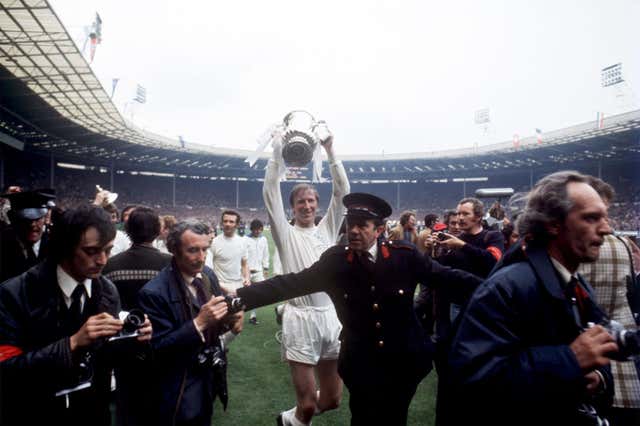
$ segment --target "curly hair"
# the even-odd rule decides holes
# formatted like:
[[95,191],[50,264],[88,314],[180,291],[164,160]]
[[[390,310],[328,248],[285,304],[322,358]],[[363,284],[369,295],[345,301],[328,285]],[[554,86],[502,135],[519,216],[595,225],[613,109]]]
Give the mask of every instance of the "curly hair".
[[411,211],[403,211],[401,215],[399,221],[401,226],[405,226],[409,221],[412,216],[415,218],[416,215],[415,212]]
[[519,234],[531,241],[546,243],[552,238],[548,231],[548,226],[554,222],[563,222],[573,206],[572,200],[567,195],[567,184],[574,182],[591,184],[590,177],[575,171],[560,171],[546,176],[537,182],[527,197],[527,203],[523,212],[519,215],[516,226]]

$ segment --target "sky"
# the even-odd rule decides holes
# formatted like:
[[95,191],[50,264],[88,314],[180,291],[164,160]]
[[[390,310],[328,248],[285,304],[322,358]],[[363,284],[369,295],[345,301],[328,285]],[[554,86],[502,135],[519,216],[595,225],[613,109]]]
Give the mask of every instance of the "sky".
[[[534,135],[536,127],[546,132],[593,120],[599,111],[609,115],[640,108],[640,2],[636,0],[555,0],[361,1],[247,0],[238,2],[139,0],[51,0],[52,6],[80,48],[97,11],[102,19],[102,39],[91,66],[109,94],[113,78],[120,78],[113,100],[123,115],[145,129],[175,139],[181,136],[188,142],[229,148],[256,149],[258,137],[271,125],[281,120],[289,111],[302,109],[327,122],[335,136],[335,151],[349,155],[426,152],[503,142]],[[600,69],[621,62],[625,82],[613,88],[601,88]],[[474,123],[475,111],[489,107],[491,123],[482,126]],[[132,103],[137,83],[147,88],[147,104]]]

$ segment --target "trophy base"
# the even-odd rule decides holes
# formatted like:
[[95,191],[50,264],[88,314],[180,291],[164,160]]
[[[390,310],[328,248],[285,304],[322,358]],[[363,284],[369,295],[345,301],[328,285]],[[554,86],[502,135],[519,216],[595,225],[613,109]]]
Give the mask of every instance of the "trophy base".
[[313,157],[313,148],[316,142],[309,138],[309,136],[301,132],[293,131],[285,138],[288,139],[282,150],[282,154],[285,164],[290,167],[302,167],[309,163]]

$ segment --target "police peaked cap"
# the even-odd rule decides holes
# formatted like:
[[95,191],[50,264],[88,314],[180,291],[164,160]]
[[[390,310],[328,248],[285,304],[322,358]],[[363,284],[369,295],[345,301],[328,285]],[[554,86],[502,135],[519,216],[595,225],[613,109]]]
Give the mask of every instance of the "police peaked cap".
[[384,219],[390,216],[392,212],[391,206],[384,200],[376,196],[366,193],[351,193],[343,196],[343,204],[347,209],[346,216],[357,217],[368,219]]
[[28,191],[21,192],[9,193],[0,195],[0,198],[5,198],[9,200],[11,204],[11,213],[20,218],[30,220],[36,220],[41,218],[46,215],[48,205],[56,198],[54,194],[56,192],[52,189],[44,189],[40,190]]

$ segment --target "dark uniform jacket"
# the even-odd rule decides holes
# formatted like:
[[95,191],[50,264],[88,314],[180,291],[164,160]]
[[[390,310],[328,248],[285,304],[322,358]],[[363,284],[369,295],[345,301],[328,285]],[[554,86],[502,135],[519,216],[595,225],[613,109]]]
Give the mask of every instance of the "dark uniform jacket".
[[[55,397],[55,392],[74,386],[83,372],[79,367],[83,353],[71,354],[69,337],[78,330],[65,329],[65,316],[66,308],[56,275],[56,266],[54,262],[45,261],[0,286],[0,377],[2,389],[2,424],[105,424],[110,424],[109,400],[110,386],[110,367],[115,360],[107,345],[96,345],[91,349],[93,378],[91,388],[69,394],[69,408],[65,408],[65,397]],[[116,287],[104,277],[92,280],[90,298],[85,301],[83,312],[83,323],[90,316],[106,311],[116,317],[121,307]]]
[[341,338],[342,342],[339,361],[339,373],[350,390],[357,389],[376,389],[393,392],[393,386],[404,382],[419,383],[431,369],[432,346],[416,317],[413,307],[413,295],[418,282],[428,283],[435,276],[451,282],[469,281],[478,284],[480,280],[470,274],[444,267],[429,258],[423,257],[412,244],[404,241],[379,242],[377,258],[375,264],[363,258],[357,253],[344,246],[335,246],[327,250],[315,264],[299,273],[278,276],[255,285],[238,289],[237,293],[248,309],[295,297],[324,290],[331,298],[343,327]]
[[[544,248],[529,247],[524,256],[514,257],[515,263],[504,262],[502,267],[478,288],[468,305],[453,342],[449,360],[450,386],[463,408],[452,413],[453,423],[470,424],[589,424],[590,420],[578,414],[578,404],[589,400],[585,395],[585,378],[569,345],[583,330],[577,323],[571,303],[565,295],[565,286],[552,264]],[[590,297],[585,302],[581,322],[600,322],[603,318],[602,312]],[[605,379],[607,390],[592,402],[597,406],[609,404],[613,388],[609,368],[599,369]],[[592,289],[582,280],[581,286],[592,296]]]
[[166,253],[162,253],[156,248],[137,244],[133,244],[129,249],[109,259],[103,271],[103,275],[115,284],[120,295],[123,309],[128,310],[137,307],[137,298],[139,290],[148,282],[156,276],[160,271],[171,263],[172,256]]
[[[186,286],[174,262],[173,262],[140,290],[138,301],[140,307],[149,317],[152,323],[154,332],[152,342],[154,353],[153,375],[155,379],[148,388],[154,395],[154,406],[149,414],[157,417],[148,420],[155,424],[195,424],[210,425],[215,397],[219,396],[225,407],[227,399],[226,374],[226,359],[223,351],[219,354],[224,362],[213,369],[210,362],[200,364],[199,359],[205,348],[220,349],[217,329],[211,332],[207,343],[203,342],[193,322],[201,308]],[[222,295],[217,278],[210,268],[206,267],[202,275],[206,275],[211,285],[209,292],[213,295]]]
[[[464,234],[459,238],[467,243],[460,249],[447,251],[437,258],[438,262],[449,267],[463,270],[474,274],[482,278],[486,278],[496,263],[501,257],[504,250],[504,238],[500,232],[483,229],[480,233],[474,235]],[[463,308],[471,297],[475,288],[469,285],[461,286],[437,286],[435,293],[435,316],[437,341],[441,343],[444,348],[448,348],[454,326],[453,321],[452,308],[456,312]]]
[[33,255],[33,257],[29,256],[27,252],[28,248],[19,239],[13,227],[10,226],[3,229],[0,233],[0,283],[19,275],[46,258],[48,246],[48,234],[45,232],[42,237],[38,256]]

